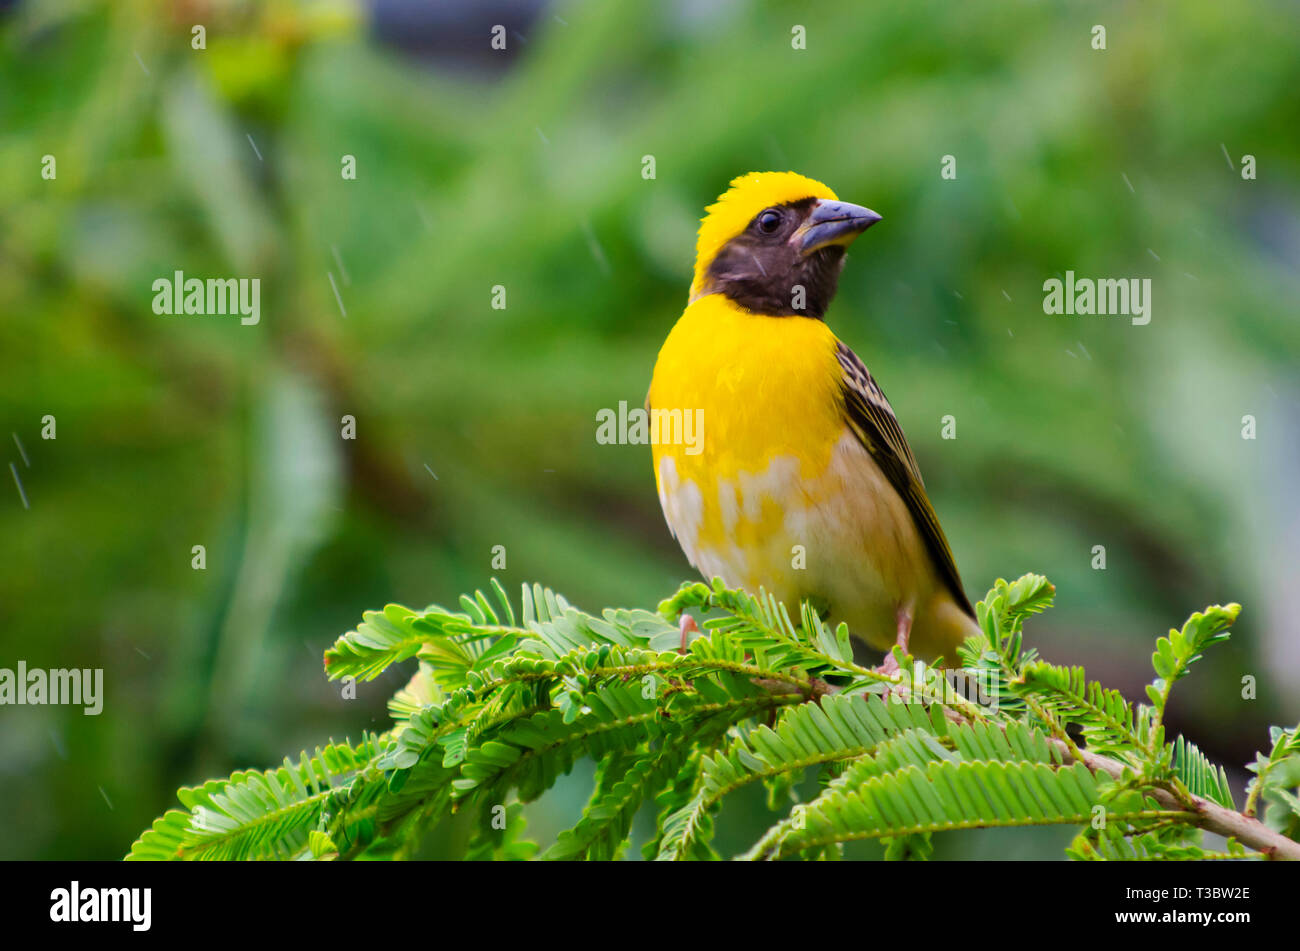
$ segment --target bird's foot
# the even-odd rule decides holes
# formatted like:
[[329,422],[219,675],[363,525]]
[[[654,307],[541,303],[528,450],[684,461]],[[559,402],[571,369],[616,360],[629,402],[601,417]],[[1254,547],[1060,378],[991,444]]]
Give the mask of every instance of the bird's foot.
[[886,655],[882,663],[874,668],[874,672],[890,677],[894,676],[900,669],[898,662],[891,649]]
[[[900,607],[896,613],[897,631],[895,644],[906,654],[908,650],[912,620],[910,612]],[[892,649],[886,653],[883,663],[873,670],[878,673],[892,678],[901,669]]]
[[679,649],[679,653],[685,654],[687,651],[688,638],[691,633],[699,633],[699,629],[693,617],[689,614],[683,613],[680,618],[679,622],[681,637],[681,641]]

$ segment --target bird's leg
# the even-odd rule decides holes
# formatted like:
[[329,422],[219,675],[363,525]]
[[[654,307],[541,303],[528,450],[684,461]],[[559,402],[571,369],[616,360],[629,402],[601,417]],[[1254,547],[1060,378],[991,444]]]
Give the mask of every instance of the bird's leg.
[[685,654],[687,651],[688,636],[693,632],[698,633],[699,629],[693,617],[687,613],[683,613],[680,618],[679,622],[681,635],[681,641],[679,653]]
[[[897,631],[896,644],[907,654],[912,622],[911,612],[906,607],[900,607],[896,613]],[[886,655],[883,663],[877,670],[882,673],[891,676],[900,669],[891,649]]]

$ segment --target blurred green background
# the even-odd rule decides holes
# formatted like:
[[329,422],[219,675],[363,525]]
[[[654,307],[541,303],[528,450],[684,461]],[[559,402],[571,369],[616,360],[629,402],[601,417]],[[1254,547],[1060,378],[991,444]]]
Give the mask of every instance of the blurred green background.
[[[488,579],[544,581],[586,608],[653,605],[692,575],[660,516],[647,447],[596,444],[596,411],[643,401],[657,349],[686,301],[698,216],[737,173],[795,168],[885,216],[855,247],[828,321],[877,374],[909,435],[973,600],[997,577],[1042,571],[1058,585],[1058,606],[1029,627],[1033,645],[1139,697],[1154,638],[1211,601],[1246,605],[1230,646],[1217,649],[1176,694],[1170,723],[1236,771],[1266,739],[1266,725],[1300,718],[1300,321],[1300,13],[1294,3],[813,3],[794,13],[780,3],[190,2],[0,4],[0,437],[30,506],[7,470],[0,494],[0,667],[104,667],[106,706],[98,718],[69,707],[0,707],[0,858],[117,858],[184,785],[386,724],[385,702],[412,666],[342,696],[321,674],[321,651],[371,607],[447,603]],[[192,277],[260,277],[262,321],[154,315],[152,281],[180,269]],[[1044,315],[1042,282],[1069,269],[1080,276],[1152,278],[1153,320]],[[939,855],[1059,856],[1069,833],[953,837]],[[581,770],[529,810],[531,832],[543,841],[577,818],[587,782]],[[723,817],[718,844],[742,849],[773,819],[756,794]],[[426,856],[460,855],[466,830],[453,824],[432,837]],[[356,441],[340,439],[342,415],[356,417]],[[1092,49],[1093,24],[1107,27],[1107,50]],[[491,49],[492,25],[506,26],[506,50]],[[940,178],[942,156],[956,157],[957,179]],[[192,49],[192,25],[206,26],[206,50]],[[356,181],[341,177],[343,155],[356,156]],[[941,417],[952,414],[958,438],[941,439]],[[492,286],[506,287],[507,308],[491,308]],[[1242,179],[1242,156],[1255,156],[1257,179]],[[57,439],[40,438],[45,415],[56,417]],[[190,567],[197,544],[206,546],[206,571]],[[41,178],[43,156],[55,156],[57,178]],[[1242,439],[1244,415],[1256,418],[1257,439]]]

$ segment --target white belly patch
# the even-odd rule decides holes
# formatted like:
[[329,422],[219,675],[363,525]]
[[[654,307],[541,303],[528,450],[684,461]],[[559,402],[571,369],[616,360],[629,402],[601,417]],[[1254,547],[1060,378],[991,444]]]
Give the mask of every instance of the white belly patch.
[[[660,499],[667,522],[690,561],[706,578],[718,576],[755,594],[760,586],[777,596],[794,613],[801,598],[813,598],[829,606],[835,619],[847,621],[855,633],[871,642],[892,641],[897,610],[930,598],[939,583],[923,541],[904,502],[853,433],[846,429],[821,476],[801,478],[795,457],[777,457],[760,473],[747,472],[708,488],[680,478],[674,458],[665,455],[660,462]],[[742,549],[735,543],[738,536],[753,540]],[[782,513],[778,524],[772,521],[772,508]]]

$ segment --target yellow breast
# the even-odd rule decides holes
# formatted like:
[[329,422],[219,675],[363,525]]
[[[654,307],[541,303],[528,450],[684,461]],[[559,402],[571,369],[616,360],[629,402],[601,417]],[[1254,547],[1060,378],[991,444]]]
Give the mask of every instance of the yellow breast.
[[[707,574],[713,571],[739,583],[775,586],[782,564],[788,570],[791,554],[783,549],[765,557],[764,548],[787,536],[781,529],[786,517],[815,500],[806,497],[822,475],[843,432],[834,336],[821,320],[761,316],[742,311],[721,295],[708,295],[689,305],[660,350],[649,395],[650,410],[695,412],[702,435],[698,447],[660,443],[653,446],[657,485],[668,521],[691,561]],[[717,570],[729,561],[737,568],[743,554],[745,572]]]
[[735,478],[739,473],[761,471],[773,456],[788,455],[798,460],[805,476],[822,472],[844,425],[839,406],[839,365],[835,355],[836,339],[822,320],[754,315],[740,309],[718,293],[701,298],[688,306],[660,350],[648,399],[651,409],[688,409],[702,412],[703,434],[702,452],[690,456],[683,446],[655,445],[656,472],[663,457],[674,457],[679,478]]

